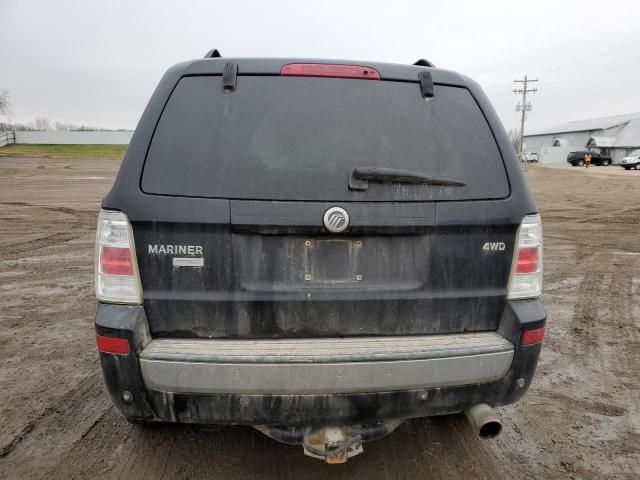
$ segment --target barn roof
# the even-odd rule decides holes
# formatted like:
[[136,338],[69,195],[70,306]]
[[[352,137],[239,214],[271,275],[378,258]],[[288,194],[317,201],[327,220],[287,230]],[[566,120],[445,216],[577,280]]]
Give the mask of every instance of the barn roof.
[[588,141],[586,147],[610,147],[614,146],[616,141],[616,137],[600,136],[591,136]]
[[530,136],[555,134],[568,132],[587,131],[599,130],[606,129],[632,121],[640,119],[640,112],[626,114],[569,122],[550,127],[537,130],[525,133],[525,137]]
[[618,134],[615,138],[613,146],[620,147],[629,147],[633,148],[640,147],[640,117],[629,122]]

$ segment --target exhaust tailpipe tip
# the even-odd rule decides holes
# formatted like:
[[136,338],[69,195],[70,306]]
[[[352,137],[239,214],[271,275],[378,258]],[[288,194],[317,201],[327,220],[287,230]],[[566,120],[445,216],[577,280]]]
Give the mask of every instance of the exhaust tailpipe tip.
[[465,414],[472,426],[477,432],[480,438],[485,439],[492,439],[498,437],[502,431],[502,423],[493,410],[489,405],[482,403],[473,406],[465,410]]

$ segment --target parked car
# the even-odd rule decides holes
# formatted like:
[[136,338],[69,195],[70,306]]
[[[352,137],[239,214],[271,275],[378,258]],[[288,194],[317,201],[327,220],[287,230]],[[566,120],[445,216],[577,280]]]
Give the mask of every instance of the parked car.
[[632,152],[627,156],[623,158],[621,162],[621,166],[627,170],[633,169],[640,170],[640,149],[639,149]]
[[362,443],[387,435],[406,419],[464,412],[482,439],[496,437],[503,427],[491,408],[513,403],[525,393],[533,378],[544,335],[546,312],[539,298],[542,285],[542,223],[505,130],[479,85],[465,76],[428,66],[264,58],[215,58],[184,62],[168,69],[143,113],[112,189],[103,201],[97,227],[95,325],[102,372],[113,403],[129,421],[140,424],[158,422],[251,425],[278,441],[303,446],[305,454],[331,462],[342,462],[362,451]]
[[582,151],[570,152],[567,157],[567,162],[574,166],[584,166],[585,164],[584,157],[586,153],[590,153],[592,157],[591,164],[594,165],[608,166],[613,162],[610,156],[601,155],[599,152],[584,150]]
[[537,163],[539,160],[538,153],[534,152],[527,152],[523,154],[522,159],[524,161],[528,163],[532,162]]

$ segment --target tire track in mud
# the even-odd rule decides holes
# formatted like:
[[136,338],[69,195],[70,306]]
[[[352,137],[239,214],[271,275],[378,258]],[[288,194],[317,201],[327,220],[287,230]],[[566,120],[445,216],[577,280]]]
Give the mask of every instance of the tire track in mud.
[[[630,451],[627,444],[629,436],[628,425],[638,424],[640,417],[636,406],[640,404],[640,395],[635,383],[637,369],[640,364],[639,331],[632,318],[633,312],[632,278],[635,268],[629,268],[629,262],[640,263],[634,256],[624,261],[616,261],[616,251],[604,249],[600,244],[600,249],[583,255],[583,261],[578,264],[584,276],[579,288],[573,316],[570,324],[573,342],[570,352],[573,366],[571,375],[574,386],[582,384],[584,388],[572,389],[563,388],[545,393],[545,399],[558,405],[578,428],[567,434],[577,444],[585,441],[585,435],[603,435],[608,439],[606,448],[589,456],[571,454],[561,464],[567,471],[576,474],[581,478],[595,478],[594,473],[599,471],[599,463],[608,461],[633,464],[638,452],[637,448]],[[609,455],[612,451],[617,453],[614,461]]]
[[[1,168],[0,171],[0,179],[11,178],[15,178],[16,174],[18,174],[20,170],[13,168]],[[0,156],[0,161],[2,158],[2,156]]]
[[[580,247],[585,250],[592,249],[596,250],[597,249],[605,248],[622,253],[629,254],[636,254],[639,252],[635,249],[630,249],[611,246],[603,246],[602,242],[596,241],[586,241],[583,239],[575,239],[575,234],[571,235],[561,235],[557,234],[553,235],[545,233],[545,241],[552,239],[564,242],[570,242],[577,247]],[[584,256],[588,255],[588,252],[581,255]]]
[[[614,269],[608,292],[608,323],[612,328],[610,339],[606,341],[606,345],[616,350],[617,355],[611,355],[610,362],[613,367],[613,372],[623,377],[636,379],[636,372],[640,365],[640,323],[634,322],[634,308],[640,307],[640,299],[633,295],[633,286],[634,271],[640,278],[640,256],[635,258],[615,260],[611,263]],[[632,267],[622,269],[617,267],[630,265]],[[620,341],[621,337],[625,339],[624,343]]]
[[[67,220],[61,219],[60,223],[65,224],[65,231],[59,232],[59,231],[38,239],[19,242],[15,242],[4,248],[0,255],[0,260],[7,260],[12,259],[26,252],[32,252],[39,249],[67,242],[81,237],[90,231],[90,220],[96,218],[96,213],[89,211],[85,211],[77,210],[65,207],[53,207],[31,204],[23,202],[0,202],[0,206],[15,207],[21,207],[35,210],[35,211],[67,214],[72,216],[73,220]],[[42,216],[35,213],[32,218]]]
[[584,216],[581,218],[575,218],[571,220],[578,224],[601,224],[605,225],[612,224],[635,224],[640,223],[640,208],[634,207],[617,208],[615,212],[611,212],[590,216]]
[[598,319],[598,298],[601,294],[603,283],[605,277],[604,272],[600,271],[597,267],[602,264],[598,255],[592,257],[588,252],[581,255],[586,261],[580,262],[581,266],[580,270],[584,271],[584,276],[578,289],[578,296],[571,322],[571,329],[575,335],[573,338],[577,341],[571,351],[574,358],[590,358],[594,351],[597,351],[598,341],[597,333],[595,329]]
[[[607,365],[616,364],[616,371],[623,373],[635,370],[640,364],[640,333],[638,327],[633,321],[633,271],[640,272],[640,258],[631,257],[615,261],[615,251],[609,251],[590,255],[582,266],[584,277],[578,290],[578,297],[571,322],[572,329],[578,342],[574,351],[574,357],[580,357],[584,360],[591,360],[592,366],[600,369],[605,379],[612,370]],[[620,338],[624,338],[623,355],[615,346],[619,343],[623,343]]]
[[[101,376],[97,372],[83,380],[75,387],[60,397],[33,418],[27,421],[6,445],[0,446],[0,477],[5,473],[11,472],[11,478],[20,478],[42,472],[43,467],[55,465],[63,455],[73,444],[81,441],[100,421],[112,407],[104,391]],[[37,472],[33,471],[31,465],[37,467]]]

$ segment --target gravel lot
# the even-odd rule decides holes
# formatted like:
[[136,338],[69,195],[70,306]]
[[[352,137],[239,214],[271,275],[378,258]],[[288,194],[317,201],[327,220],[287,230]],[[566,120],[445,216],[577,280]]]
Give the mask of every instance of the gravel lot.
[[126,423],[112,407],[103,386],[94,345],[93,253],[96,212],[117,171],[118,161],[0,158],[0,478],[327,478],[468,478],[640,478],[640,172],[627,172],[615,166],[589,168],[526,166],[527,177],[542,213],[545,229],[545,302],[549,313],[548,332],[536,379],[527,396],[517,404],[499,410],[506,431],[497,441],[479,441],[461,417],[409,421],[387,439],[365,445],[365,453],[342,466],[329,466],[303,456],[301,448],[282,446],[248,427],[197,427],[175,426],[141,430]]

